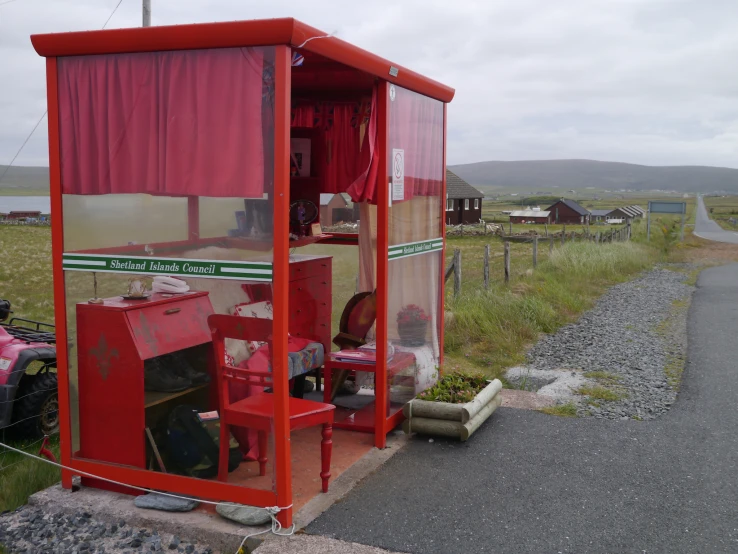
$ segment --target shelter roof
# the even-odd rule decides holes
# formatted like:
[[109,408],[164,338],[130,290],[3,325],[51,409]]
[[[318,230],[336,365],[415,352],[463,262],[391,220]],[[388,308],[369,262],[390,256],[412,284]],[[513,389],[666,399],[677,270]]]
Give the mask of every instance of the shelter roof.
[[378,56],[292,18],[241,21],[87,31],[32,35],[31,40],[37,54],[47,57],[131,53],[179,50],[280,45],[285,45],[321,56],[336,63],[338,67],[349,67],[444,102],[450,102],[454,95],[454,89]]

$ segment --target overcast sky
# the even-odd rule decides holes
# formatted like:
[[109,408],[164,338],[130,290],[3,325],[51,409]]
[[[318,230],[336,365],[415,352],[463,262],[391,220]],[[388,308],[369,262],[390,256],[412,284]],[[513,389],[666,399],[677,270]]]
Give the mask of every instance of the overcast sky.
[[[153,0],[153,25],[291,16],[456,88],[456,97],[449,107],[448,164],[500,160],[584,158],[658,165],[716,165],[738,168],[738,0],[382,0],[355,2],[351,0]],[[12,0],[0,0],[0,164],[7,164],[46,108],[44,61],[32,50],[30,34],[101,28],[119,0]],[[18,159],[15,165],[47,165],[47,136],[45,119]],[[107,28],[140,26],[141,0],[123,0]]]

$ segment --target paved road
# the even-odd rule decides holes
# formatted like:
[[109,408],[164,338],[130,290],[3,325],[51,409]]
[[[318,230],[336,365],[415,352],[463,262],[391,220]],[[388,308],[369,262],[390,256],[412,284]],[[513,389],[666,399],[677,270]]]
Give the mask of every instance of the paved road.
[[738,264],[707,269],[700,276],[690,312],[688,362],[677,403],[669,413],[652,422],[557,418],[530,411],[501,409],[466,443],[415,439],[376,473],[307,528],[308,533],[328,535],[345,540],[411,553],[612,553],[616,552],[703,553],[738,553],[738,341],[734,340],[738,310]]
[[727,243],[733,243],[738,244],[738,233],[722,229],[717,223],[710,219],[701,196],[698,196],[698,204],[696,216],[696,220],[694,234],[708,240]]

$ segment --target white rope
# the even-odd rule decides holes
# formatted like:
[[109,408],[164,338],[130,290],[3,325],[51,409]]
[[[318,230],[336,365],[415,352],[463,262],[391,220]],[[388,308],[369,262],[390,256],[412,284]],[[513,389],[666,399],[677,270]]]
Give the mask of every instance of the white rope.
[[[65,469],[81,476],[85,476],[121,486],[148,493],[152,493],[160,495],[190,501],[194,498],[145,488],[110,479],[69,467],[64,465],[10,446],[0,441],[0,447],[4,447],[8,450],[21,454],[30,458],[36,459],[57,467],[61,469]],[[295,533],[295,525],[293,524],[289,531],[282,533],[282,526],[275,516],[281,511],[292,508],[293,504],[288,506],[284,507],[272,506],[274,507],[256,508],[265,510],[270,516],[272,520],[271,528],[257,533],[253,533],[246,536],[239,547],[237,554],[241,552],[241,548],[248,538],[269,532],[270,531],[279,536],[289,536]],[[199,499],[194,499],[204,504],[238,507],[243,507],[239,504],[226,502],[218,502]]]
[[281,523],[277,520],[276,515],[280,509],[276,507],[271,508],[265,508],[271,517],[272,523],[271,528],[266,530],[250,534],[244,537],[235,554],[243,554],[243,546],[249,538],[270,532],[277,536],[284,537],[293,535],[296,527],[294,522],[289,531],[283,532]]
[[313,40],[318,39],[330,38],[333,37],[335,33],[331,33],[331,34],[320,36],[311,37],[307,39],[301,44],[295,47],[297,49],[304,47],[307,43]]

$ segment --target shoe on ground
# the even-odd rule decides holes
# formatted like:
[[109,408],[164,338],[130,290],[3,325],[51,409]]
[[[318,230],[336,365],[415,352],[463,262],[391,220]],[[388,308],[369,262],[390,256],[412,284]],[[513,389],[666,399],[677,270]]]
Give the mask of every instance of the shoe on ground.
[[209,373],[195,370],[185,355],[181,352],[175,352],[163,357],[166,359],[166,364],[170,367],[175,375],[189,380],[192,384],[192,386],[196,386],[209,383],[211,379]]
[[146,391],[163,392],[180,392],[192,387],[192,381],[174,374],[172,370],[161,362],[157,357],[144,362],[144,388]]

